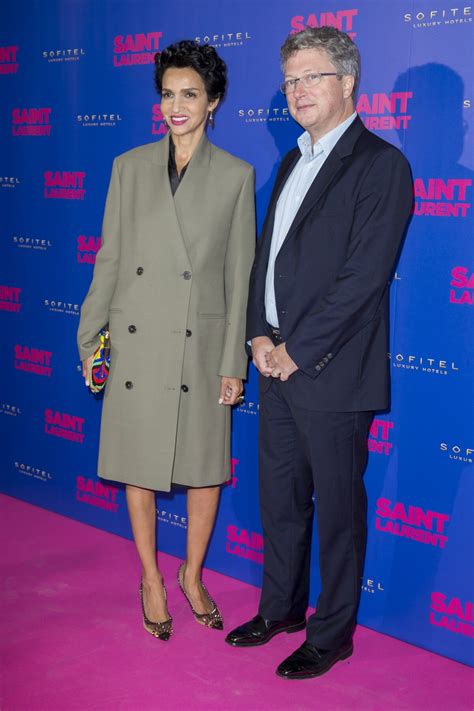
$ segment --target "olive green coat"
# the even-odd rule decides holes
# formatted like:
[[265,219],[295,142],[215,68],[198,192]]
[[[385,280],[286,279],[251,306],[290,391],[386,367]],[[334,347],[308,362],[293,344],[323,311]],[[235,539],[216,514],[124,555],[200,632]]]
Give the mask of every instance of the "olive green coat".
[[97,256],[92,283],[82,306],[78,337],[80,357],[83,361],[97,349],[99,330],[108,323],[111,337],[111,369],[105,391],[102,414],[98,471],[100,477],[168,492],[172,483],[197,487],[220,484],[230,478],[230,407],[218,404],[221,376],[246,377],[245,318],[249,276],[255,248],[254,179],[252,166],[213,146],[203,135],[173,199],[168,176],[169,138],[131,150],[115,159],[106,205],[101,246]]

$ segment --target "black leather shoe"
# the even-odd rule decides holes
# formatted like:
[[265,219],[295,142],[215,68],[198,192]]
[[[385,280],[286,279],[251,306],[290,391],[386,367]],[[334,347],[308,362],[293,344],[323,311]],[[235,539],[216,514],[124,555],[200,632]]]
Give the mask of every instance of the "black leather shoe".
[[276,670],[276,674],[283,678],[292,679],[306,679],[319,676],[329,671],[334,664],[351,656],[353,652],[353,646],[352,641],[336,650],[324,650],[318,648],[306,641],[296,651],[282,662]]
[[306,622],[305,618],[298,620],[288,620],[274,621],[265,619],[261,615],[257,615],[251,620],[238,627],[232,631],[226,636],[225,641],[232,646],[247,647],[262,645],[268,642],[276,635],[283,632],[292,633],[304,629]]

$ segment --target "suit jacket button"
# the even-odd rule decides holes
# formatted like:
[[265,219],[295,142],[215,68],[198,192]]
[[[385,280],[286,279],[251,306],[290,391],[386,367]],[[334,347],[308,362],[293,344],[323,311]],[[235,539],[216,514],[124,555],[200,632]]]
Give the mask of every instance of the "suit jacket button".
[[137,332],[135,331],[137,330],[135,325],[131,324],[128,328],[129,333],[133,334],[133,333]]
[[329,359],[326,355],[323,359],[323,361],[326,365],[329,361]]
[[144,271],[143,267],[138,267],[136,271],[137,276],[138,275],[142,275]]
[[186,329],[186,337],[191,337],[192,333],[193,332],[189,329]]
[[190,271],[184,271],[182,275],[185,280],[190,280],[192,275]]
[[321,366],[320,365],[316,365],[315,368],[318,372],[319,371],[321,370]]
[[332,353],[328,353],[327,356],[330,360],[333,356]]
[[129,390],[133,388],[133,382],[131,381],[126,381],[125,384],[126,389],[130,389]]
[[181,390],[186,393],[187,392],[189,391],[188,385],[184,384],[181,386]]

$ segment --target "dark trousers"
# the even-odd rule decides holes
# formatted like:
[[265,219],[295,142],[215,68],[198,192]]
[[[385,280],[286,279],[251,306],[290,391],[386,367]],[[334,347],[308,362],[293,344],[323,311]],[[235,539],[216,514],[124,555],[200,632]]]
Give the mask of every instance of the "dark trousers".
[[267,619],[303,619],[308,605],[311,543],[314,505],[319,543],[319,562],[322,587],[314,614],[308,618],[307,640],[321,649],[335,649],[350,639],[354,629],[359,602],[366,544],[367,500],[363,477],[367,461],[367,440],[373,412],[322,412],[305,410],[292,405],[288,398],[285,384],[275,379],[268,390],[260,394],[259,473],[260,503],[264,537],[264,574],[259,613]]

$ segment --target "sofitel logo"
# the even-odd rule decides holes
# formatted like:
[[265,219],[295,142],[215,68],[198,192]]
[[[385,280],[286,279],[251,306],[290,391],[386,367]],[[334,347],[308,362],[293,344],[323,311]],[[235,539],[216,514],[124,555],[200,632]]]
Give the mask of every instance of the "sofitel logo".
[[80,305],[74,303],[57,300],[44,299],[44,305],[50,312],[67,314],[68,315],[79,316],[80,312]]
[[386,591],[385,589],[380,581],[376,581],[373,579],[365,577],[367,578],[363,578],[361,586],[361,590],[368,593],[373,594]]
[[77,239],[77,262],[80,263],[95,264],[97,252],[99,251],[101,244],[101,237],[79,235]]
[[388,456],[391,452],[393,445],[389,440],[390,433],[394,426],[394,422],[375,418],[372,423],[370,430],[368,442],[368,451]]
[[263,536],[259,533],[245,529],[241,529],[230,524],[227,529],[226,553],[236,555],[243,558],[251,560],[263,566]]
[[162,522],[183,529],[187,529],[187,517],[177,514],[161,509],[157,508],[156,511],[157,515],[157,519]]
[[15,312],[16,313],[20,312],[21,307],[20,298],[21,288],[4,285],[0,285],[0,310],[7,311]]
[[452,277],[450,284],[453,287],[450,291],[450,302],[457,304],[465,304],[474,305],[474,273],[470,273],[467,267],[457,266],[452,269],[451,275]]
[[75,119],[78,124],[84,127],[116,127],[122,120],[121,114],[115,113],[94,113],[77,114]]
[[14,346],[14,368],[20,370],[43,376],[50,377],[52,372],[51,362],[52,352],[32,347],[24,346],[18,344]]
[[450,599],[443,593],[434,591],[431,595],[431,603],[429,620],[431,625],[441,627],[450,632],[474,639],[474,602],[469,602],[463,603],[460,598],[454,597]]
[[442,9],[438,8],[436,9],[405,13],[404,16],[404,22],[409,24],[416,29],[423,29],[437,27],[444,25],[455,25],[464,24],[472,22],[472,10],[471,6],[466,6],[462,7],[454,7]]
[[44,171],[44,198],[51,199],[84,200],[85,193],[84,182],[86,175],[85,171]]
[[292,17],[290,22],[292,30],[291,35],[308,27],[312,28],[325,26],[332,26],[347,33],[353,39],[357,36],[353,29],[353,23],[354,19],[358,14],[358,9],[350,9],[348,10],[338,10],[335,12],[321,12],[318,17],[317,13],[312,13],[306,16],[300,15]]
[[21,408],[17,406],[2,402],[0,402],[0,414],[3,414],[15,417],[22,414]]
[[452,445],[442,442],[439,447],[440,451],[444,453],[448,456],[450,460],[457,461],[463,463],[472,464],[473,462],[474,449],[472,448],[462,446],[462,447],[457,444]]
[[446,524],[450,519],[449,515],[429,510],[425,511],[421,507],[409,505],[407,509],[402,502],[396,502],[392,505],[390,500],[383,498],[378,498],[377,503],[375,526],[377,530],[435,547],[444,548],[448,538],[444,533]]
[[16,46],[2,46],[0,49],[0,74],[10,74],[18,72],[19,65],[17,61],[17,53],[20,47]]
[[155,103],[152,108],[152,124],[151,133],[155,135],[162,135],[167,133],[167,127],[161,109],[161,104]]
[[50,472],[41,468],[26,464],[22,462],[15,461],[14,465],[17,472],[21,474],[35,479],[44,482],[51,481],[53,477]]
[[47,408],[46,407],[44,415],[45,424],[44,429],[45,433],[52,436],[65,439],[76,443],[83,444],[85,435],[84,436],[83,429],[85,418],[76,416]]
[[116,513],[118,509],[118,502],[116,501],[119,490],[117,487],[108,484],[104,484],[99,481],[77,475],[76,480],[77,491],[76,489],[76,500],[87,505],[100,508],[104,510]]
[[0,176],[0,187],[2,188],[15,189],[18,184],[19,186],[20,182],[19,178],[12,176]]
[[290,118],[289,109],[286,107],[276,107],[272,108],[258,107],[250,107],[237,110],[239,117],[247,123],[289,122]]
[[83,48],[68,48],[64,49],[46,50],[42,52],[42,57],[50,63],[67,62],[72,62],[79,61],[86,53]]
[[472,179],[448,179],[432,178],[425,180],[417,177],[414,181],[414,195],[415,199],[413,213],[420,216],[451,217],[466,217],[471,205],[468,201],[468,190],[472,185]]
[[28,109],[14,108],[12,111],[12,136],[51,136],[51,131],[50,116],[53,109],[44,107],[42,108],[34,108]]
[[458,372],[459,370],[454,361],[435,359],[430,357],[411,355],[407,355],[400,353],[393,354],[387,353],[388,357],[392,362],[392,367],[398,369],[409,371],[417,371],[437,375],[447,375],[454,372]]
[[45,251],[49,248],[51,248],[53,244],[51,240],[44,239],[24,236],[12,235],[12,243],[17,247],[23,249],[31,249],[41,251]]
[[408,129],[408,124],[412,117],[408,112],[408,103],[413,97],[413,92],[393,92],[389,94],[382,93],[366,94],[361,94],[357,101],[356,109],[368,129],[375,130]]
[[259,411],[259,403],[250,401],[245,401],[236,408],[236,412],[242,414],[253,415],[257,415]]
[[130,34],[126,35],[118,35],[114,37],[114,54],[113,61],[114,67],[119,67],[154,63],[154,57],[159,48],[160,40],[164,34],[161,32],[149,32],[145,34],[139,33],[134,35]]
[[236,32],[231,32],[215,34],[205,34],[195,37],[195,42],[198,44],[208,44],[216,48],[225,47],[239,47],[244,45],[244,43],[252,39],[251,35],[246,31],[240,31]]

